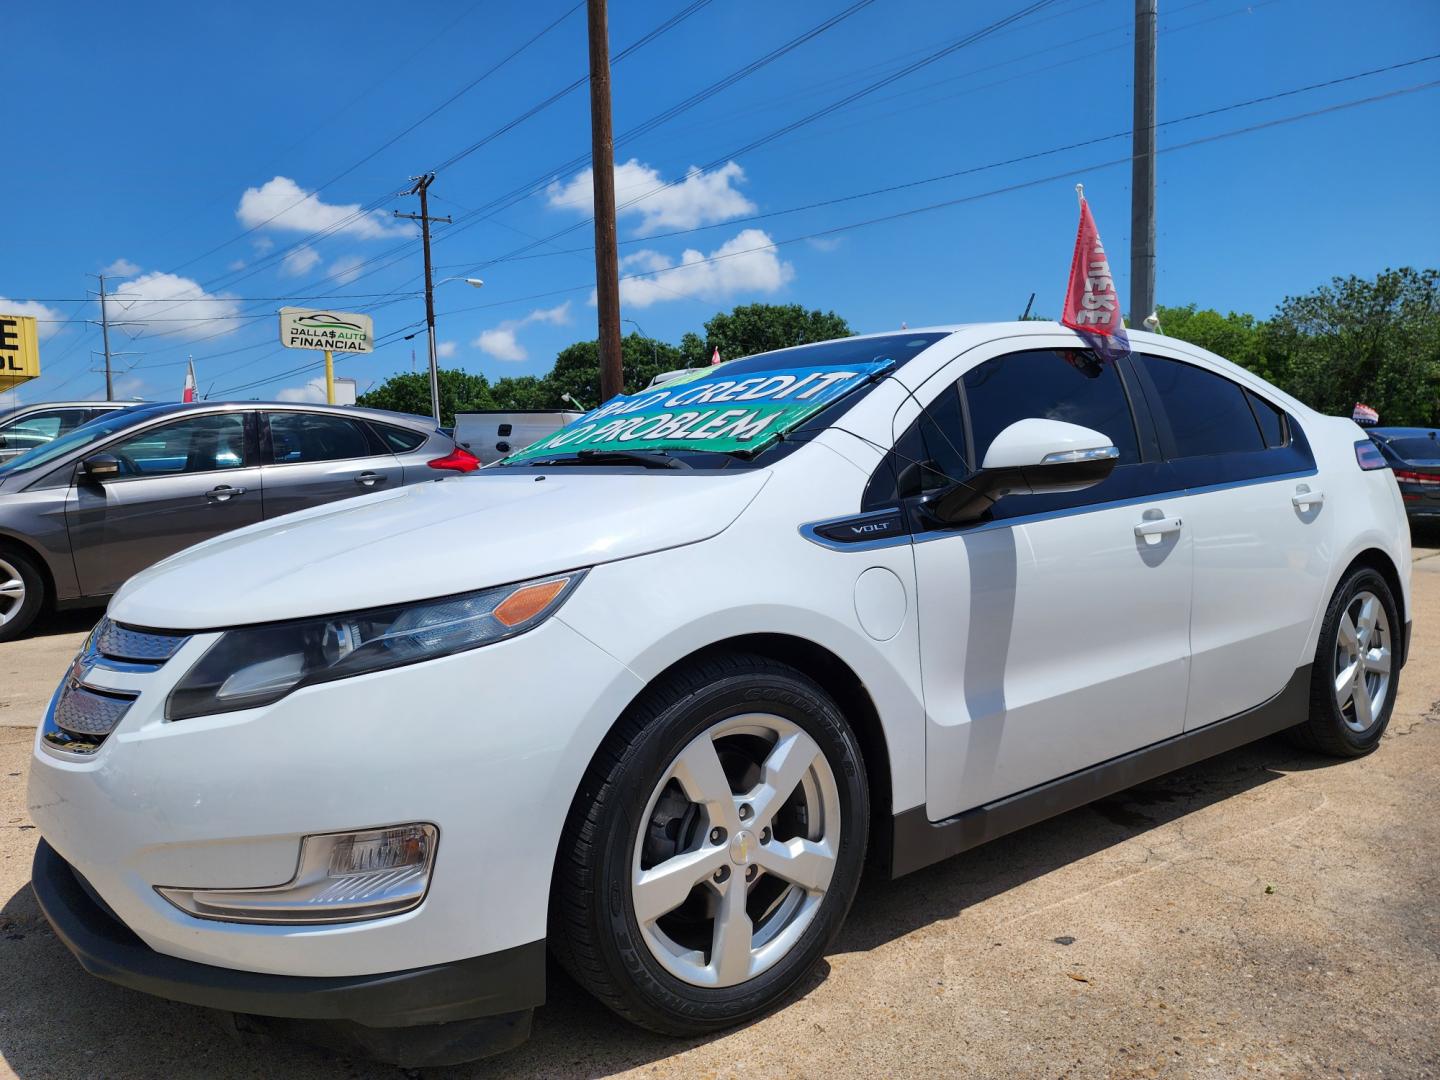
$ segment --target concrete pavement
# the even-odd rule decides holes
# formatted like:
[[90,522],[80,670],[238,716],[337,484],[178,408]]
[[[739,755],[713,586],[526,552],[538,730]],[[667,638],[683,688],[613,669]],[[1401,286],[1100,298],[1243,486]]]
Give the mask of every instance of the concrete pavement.
[[[1270,739],[1087,807],[897,882],[867,880],[838,944],[795,1002],[756,1023],[710,1040],[668,1040],[631,1029],[555,973],[531,1042],[514,1054],[434,1075],[460,1077],[906,1076],[1186,1077],[1435,1076],[1440,1070],[1440,685],[1440,549],[1417,549],[1415,640],[1391,726],[1377,753],[1359,761],[1336,763]],[[0,1077],[394,1077],[397,1071],[288,1043],[232,1045],[203,1011],[128,992],[85,975],[43,922],[27,882],[36,836],[25,815],[24,784],[33,732],[25,726],[0,729]],[[0,723],[31,723],[84,633],[73,625],[30,642],[0,646],[6,701]]]

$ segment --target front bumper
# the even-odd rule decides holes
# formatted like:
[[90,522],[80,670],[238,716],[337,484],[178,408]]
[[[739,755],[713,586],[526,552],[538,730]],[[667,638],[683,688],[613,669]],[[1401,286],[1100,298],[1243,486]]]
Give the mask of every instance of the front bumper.
[[[156,952],[129,930],[90,889],[82,877],[42,839],[35,855],[31,880],[41,909],[59,937],[89,973],[121,986],[181,1002],[251,1016],[343,1022],[369,1029],[412,1028],[409,1032],[358,1032],[341,1027],[331,1033],[375,1056],[412,1066],[454,1063],[498,1053],[519,1044],[528,1036],[533,1008],[544,1003],[545,947],[544,939],[484,956],[401,971],[356,976],[314,977],[267,974],[211,966]],[[459,1030],[452,1025],[484,1018]]]

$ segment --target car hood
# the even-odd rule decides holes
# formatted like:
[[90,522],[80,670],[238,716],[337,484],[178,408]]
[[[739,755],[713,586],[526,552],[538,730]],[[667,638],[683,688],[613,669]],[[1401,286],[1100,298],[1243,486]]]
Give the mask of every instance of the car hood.
[[314,508],[228,533],[172,556],[130,579],[112,599],[108,615],[119,623],[159,629],[203,630],[325,614],[442,596],[631,557],[708,539],[731,525],[769,478],[764,470],[708,474],[604,473],[561,469],[539,474],[498,471],[427,483]]

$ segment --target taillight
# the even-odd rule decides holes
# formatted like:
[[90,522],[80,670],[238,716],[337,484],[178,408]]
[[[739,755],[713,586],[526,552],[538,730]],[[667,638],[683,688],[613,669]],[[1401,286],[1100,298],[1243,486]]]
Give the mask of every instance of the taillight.
[[1374,443],[1367,438],[1356,442],[1354,446],[1357,463],[1361,470],[1369,471],[1387,468],[1386,460]]
[[461,447],[456,447],[451,453],[439,458],[426,462],[431,469],[468,473],[481,468],[481,461],[474,455]]
[[1429,486],[1440,486],[1440,476],[1432,474],[1424,474],[1406,470],[1396,469],[1395,474],[1397,481]]

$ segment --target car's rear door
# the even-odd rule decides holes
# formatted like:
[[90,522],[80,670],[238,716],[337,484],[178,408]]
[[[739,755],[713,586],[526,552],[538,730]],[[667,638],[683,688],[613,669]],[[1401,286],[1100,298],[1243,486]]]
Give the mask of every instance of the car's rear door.
[[231,411],[190,416],[157,424],[98,448],[94,452],[113,455],[122,463],[120,476],[101,482],[87,479],[79,469],[67,505],[67,526],[82,594],[103,595],[114,592],[128,577],[183,548],[261,519],[261,476],[256,460],[253,412]]
[[400,463],[363,420],[330,412],[276,409],[263,412],[262,442],[264,489],[264,515],[267,519],[325,503],[400,486],[404,472]]
[[1328,547],[1332,518],[1305,434],[1296,420],[1260,393],[1205,366],[1156,348],[1134,357],[1134,367],[1155,413],[1162,449],[1186,493],[1180,510],[1194,549],[1194,593],[1190,629],[1192,661],[1185,729],[1191,730],[1250,709],[1277,694],[1307,659],[1302,653],[1326,585],[1331,556]]
[[947,384],[931,399],[931,412],[942,417],[950,394],[964,411],[967,462],[982,461],[991,440],[1013,421],[1034,417],[1068,421],[1103,432],[1122,453],[1109,479],[1083,492],[1006,497],[996,504],[989,519],[969,526],[923,532],[914,543],[924,693],[927,713],[927,801],[933,820],[1004,797],[1182,732],[1185,712],[1192,545],[1178,517],[1179,497],[1143,407],[1132,409],[1127,366],[1057,344],[1049,348],[996,344],[944,374]]

